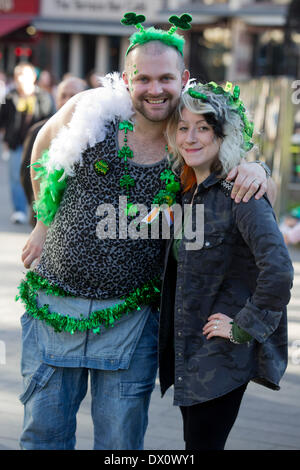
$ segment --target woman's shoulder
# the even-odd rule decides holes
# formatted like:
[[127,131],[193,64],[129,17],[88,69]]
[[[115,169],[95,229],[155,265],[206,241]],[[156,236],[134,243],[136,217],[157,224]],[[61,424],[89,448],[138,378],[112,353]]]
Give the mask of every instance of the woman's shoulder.
[[268,208],[273,211],[273,208],[271,203],[266,192],[260,199],[256,199],[254,194],[247,203],[242,201],[239,203],[235,202],[230,196],[234,185],[234,182],[227,181],[226,179],[220,179],[217,185],[218,190],[225,195],[225,196],[230,198],[235,208],[242,207],[249,208],[247,209],[254,207],[260,208],[264,207]]

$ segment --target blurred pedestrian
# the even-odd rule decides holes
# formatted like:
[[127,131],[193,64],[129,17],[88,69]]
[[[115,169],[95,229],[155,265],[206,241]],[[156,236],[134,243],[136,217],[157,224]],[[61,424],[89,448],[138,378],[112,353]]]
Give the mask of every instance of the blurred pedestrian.
[[285,243],[288,245],[291,244],[298,244],[300,241],[300,222],[297,222],[295,226],[291,227],[290,227],[284,231],[282,231]]
[[[29,221],[32,226],[35,226],[36,222],[32,206],[34,199],[29,167],[30,163],[32,150],[34,142],[38,133],[45,123],[47,122],[48,118],[40,121],[35,124],[29,129],[24,145],[22,157],[21,170],[20,175],[21,179],[21,183],[25,192],[25,193],[30,210]],[[80,78],[74,77],[69,77],[62,81],[57,87],[56,102],[56,109],[58,110],[72,97],[78,93],[86,89],[86,82]]]
[[15,67],[14,73],[15,87],[6,95],[5,100],[0,109],[0,128],[4,129],[4,142],[9,150],[9,172],[10,186],[13,208],[13,213],[11,219],[12,223],[27,223],[27,204],[25,195],[20,180],[20,169],[24,140],[29,129],[32,125],[40,120],[51,116],[55,111],[51,97],[48,93],[37,88],[35,84],[36,80],[36,72],[34,67],[28,63],[21,63]]
[[55,97],[57,88],[56,85],[55,80],[52,74],[52,73],[47,70],[41,70],[38,76],[37,82],[37,86],[42,90],[48,93],[49,93],[53,100],[53,101],[55,105]]
[[87,74],[86,79],[88,88],[96,88],[102,86],[99,74],[97,74],[95,70],[92,70]]

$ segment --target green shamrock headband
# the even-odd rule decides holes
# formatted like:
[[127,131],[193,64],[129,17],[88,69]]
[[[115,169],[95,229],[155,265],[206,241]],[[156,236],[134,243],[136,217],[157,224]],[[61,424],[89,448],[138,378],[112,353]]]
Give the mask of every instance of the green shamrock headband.
[[[246,114],[246,109],[243,103],[239,98],[240,94],[240,89],[237,85],[233,88],[232,82],[227,82],[224,88],[214,82],[210,82],[204,85],[200,84],[198,85],[208,88],[208,90],[217,95],[222,95],[227,98],[227,102],[230,107],[234,112],[238,113],[243,123],[244,150],[248,151],[252,149],[254,144],[250,141],[253,135],[254,126],[253,122],[249,121]],[[191,87],[186,91],[192,98],[201,100],[209,103],[214,107],[212,103],[210,103],[209,97],[205,93],[205,88],[203,92],[199,92],[192,87]]]
[[179,17],[174,15],[169,18],[169,22],[173,26],[167,31],[156,29],[153,27],[146,29],[141,25],[146,21],[145,15],[138,15],[133,12],[124,13],[124,17],[121,21],[122,24],[128,26],[133,25],[139,30],[130,37],[130,45],[126,53],[126,56],[134,46],[138,44],[141,45],[154,40],[158,40],[166,44],[166,45],[174,47],[183,55],[183,51],[185,42],[184,37],[176,33],[177,29],[185,30],[189,30],[191,27],[192,16],[186,13]]

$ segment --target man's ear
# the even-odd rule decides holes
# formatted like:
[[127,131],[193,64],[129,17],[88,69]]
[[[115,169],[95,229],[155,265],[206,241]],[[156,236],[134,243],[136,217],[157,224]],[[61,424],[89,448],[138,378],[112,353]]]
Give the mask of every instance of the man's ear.
[[183,88],[185,87],[188,82],[188,81],[190,78],[190,72],[186,69],[185,69],[182,75],[182,82]]
[[128,81],[128,77],[126,71],[123,71],[122,76],[122,78],[126,86],[128,87],[129,83]]

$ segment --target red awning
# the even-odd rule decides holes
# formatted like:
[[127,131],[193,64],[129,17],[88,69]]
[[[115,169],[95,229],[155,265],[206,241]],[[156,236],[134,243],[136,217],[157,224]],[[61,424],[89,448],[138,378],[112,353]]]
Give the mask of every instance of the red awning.
[[32,17],[28,16],[16,17],[10,17],[6,15],[0,15],[0,37],[2,37],[12,32],[29,24],[30,24]]

